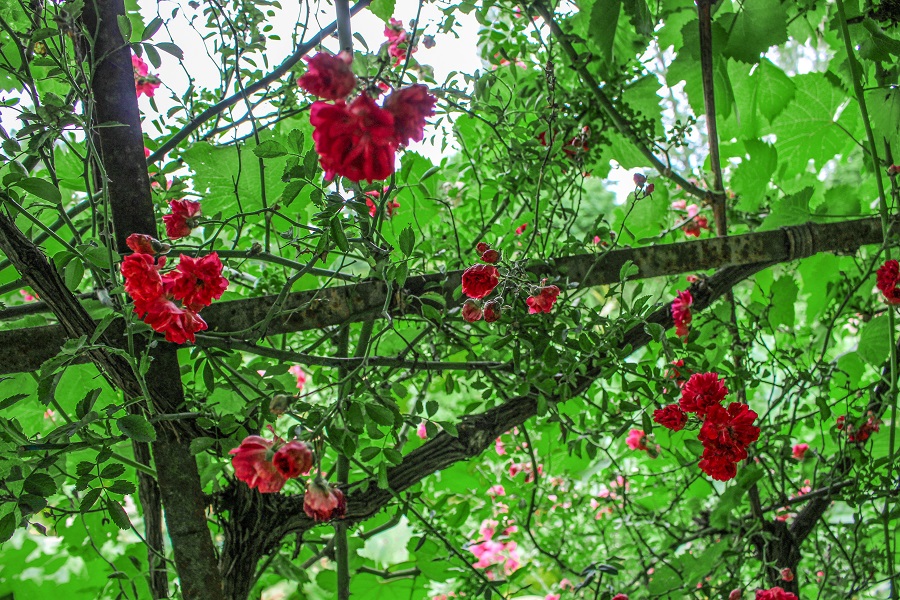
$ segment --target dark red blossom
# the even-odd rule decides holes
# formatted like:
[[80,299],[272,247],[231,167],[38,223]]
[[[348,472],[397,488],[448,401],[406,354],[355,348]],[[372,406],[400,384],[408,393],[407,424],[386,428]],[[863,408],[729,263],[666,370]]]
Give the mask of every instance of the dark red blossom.
[[701,418],[705,415],[710,407],[719,405],[728,393],[728,389],[724,386],[724,381],[719,379],[719,375],[714,372],[707,373],[694,373],[682,387],[682,394],[679,403],[684,412],[697,413]]
[[245,438],[238,448],[233,449],[228,453],[233,455],[232,462],[236,477],[247,484],[252,489],[257,489],[262,493],[276,493],[282,489],[286,480],[268,457],[270,451],[274,444],[274,440],[268,440],[258,435],[252,435]]
[[163,220],[165,225],[167,236],[173,240],[188,236],[191,232],[198,224],[197,218],[201,213],[201,207],[199,202],[188,200],[170,200],[169,205],[172,213],[163,216]]
[[474,299],[480,299],[490,294],[499,282],[499,273],[496,267],[490,265],[478,264],[470,267],[465,270],[462,275],[462,292],[467,296]]
[[767,590],[756,590],[756,600],[799,600],[795,594],[786,591],[779,587],[774,587]]
[[132,60],[133,72],[137,98],[143,94],[149,97],[153,97],[157,88],[161,85],[161,81],[154,75],[150,74],[148,65],[138,56],[132,54]]
[[530,314],[541,313],[547,313],[551,312],[552,308],[555,303],[560,292],[560,290],[556,285],[542,286],[537,293],[527,298],[525,303],[528,305]]
[[737,472],[736,463],[730,460],[726,457],[720,456],[714,453],[710,453],[704,452],[698,466],[705,473],[714,479],[720,481],[727,481],[734,478]]
[[515,234],[518,235],[522,235],[526,230],[528,226],[528,223],[524,223],[515,229]]
[[489,323],[497,321],[501,315],[501,304],[499,300],[493,300],[485,304],[483,311],[485,321]]
[[394,116],[394,127],[397,143],[401,145],[407,145],[412,141],[418,142],[424,140],[424,129],[426,117],[433,116],[436,99],[428,90],[428,86],[417,84],[393,92],[385,99],[384,108]]
[[308,60],[308,71],[296,81],[301,88],[318,97],[330,100],[338,100],[345,99],[352,91],[355,86],[356,78],[350,67],[352,60],[352,54],[348,52],[342,52],[336,56],[321,51]]
[[878,269],[876,275],[878,288],[882,293],[889,304],[900,304],[900,288],[897,287],[900,282],[900,263],[896,260],[888,260]]
[[481,260],[487,263],[491,264],[495,264],[500,261],[501,256],[498,250],[493,249],[489,249],[481,254]]
[[747,446],[758,439],[761,429],[753,424],[758,415],[745,404],[734,402],[729,405],[727,409],[718,404],[711,406],[707,412],[698,437],[705,447],[704,457],[715,455],[736,462],[747,458]]
[[313,137],[320,162],[325,172],[325,179],[331,181],[337,174],[356,182],[386,179],[393,171],[397,145],[394,129],[394,119],[391,113],[377,106],[372,98],[363,93],[347,106],[342,100],[332,104],[320,101],[313,103],[310,109],[310,121],[314,128]]
[[177,269],[172,278],[173,282],[172,293],[175,299],[179,300],[187,307],[197,310],[211,304],[212,300],[220,298],[228,286],[228,280],[222,277],[223,265],[216,252],[213,252],[197,260],[182,253]]
[[672,303],[671,309],[677,335],[685,339],[689,333],[688,327],[692,320],[692,316],[690,308],[693,302],[692,296],[689,290],[678,292],[676,298]]
[[479,254],[483,254],[485,252],[490,249],[490,247],[487,243],[483,242],[479,242],[476,246],[476,250]]
[[157,253],[156,246],[160,244],[157,240],[148,235],[135,233],[131,233],[126,240],[126,243],[133,252],[138,253],[153,255]]
[[679,431],[684,428],[687,422],[688,416],[678,404],[671,404],[659,409],[655,410],[653,416],[654,421],[673,431]]

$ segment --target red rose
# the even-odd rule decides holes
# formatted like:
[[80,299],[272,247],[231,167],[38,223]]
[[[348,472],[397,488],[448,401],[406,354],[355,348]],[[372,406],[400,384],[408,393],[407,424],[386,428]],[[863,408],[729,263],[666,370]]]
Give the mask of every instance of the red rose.
[[247,484],[252,489],[258,489],[262,493],[276,493],[281,490],[286,480],[272,462],[266,458],[274,444],[274,440],[268,440],[260,436],[252,435],[245,438],[238,447],[228,452],[233,455],[232,462],[236,477]]
[[679,405],[675,404],[671,404],[659,409],[655,410],[653,416],[654,421],[673,431],[679,431],[684,428],[689,416],[683,411]]
[[157,251],[155,245],[159,245],[159,242],[150,236],[145,234],[131,233],[126,240],[126,243],[131,250],[136,253],[151,255],[155,255]]
[[809,444],[804,443],[793,445],[792,454],[795,459],[802,461],[804,458],[805,454],[809,448]]
[[462,292],[467,296],[474,299],[480,299],[490,294],[499,283],[499,273],[496,267],[490,265],[478,264],[470,267],[465,270],[462,275]]
[[709,408],[720,404],[728,393],[728,389],[720,379],[717,373],[712,372],[708,373],[694,373],[682,387],[682,395],[679,403],[683,411],[690,413],[695,412],[702,418]]
[[779,587],[774,587],[767,590],[756,590],[756,600],[798,600],[798,597],[794,594],[786,591]]
[[276,450],[272,458],[272,461],[275,467],[284,478],[289,479],[297,477],[308,472],[311,468],[313,464],[313,458],[312,453],[307,445],[303,442],[297,440],[293,440],[283,445]]
[[[385,206],[386,213],[385,218],[388,219],[392,218],[393,214],[400,206],[398,202],[390,199]],[[371,198],[366,198],[366,206],[368,207],[370,216],[374,218],[377,212],[377,206]],[[367,194],[377,194],[377,192],[367,192]]]
[[336,56],[321,52],[308,60],[308,71],[297,82],[299,87],[316,96],[331,100],[341,100],[351,93],[356,84],[356,78],[350,67],[352,60],[352,54],[348,52],[342,52]]
[[395,133],[398,144],[407,145],[412,141],[423,141],[424,135],[425,118],[435,114],[434,109],[436,98],[428,92],[427,85],[416,84],[391,93],[385,100],[383,108],[393,114]]
[[309,481],[304,499],[304,512],[311,518],[318,522],[342,517],[346,512],[346,501],[341,491],[319,477],[317,477]]
[[698,465],[702,471],[714,479],[720,481],[727,481],[734,478],[737,472],[736,463],[725,457],[711,453],[708,457],[705,451]]
[[528,226],[528,223],[524,223],[515,229],[515,234],[518,235],[522,235],[526,230]]
[[900,282],[900,263],[896,260],[888,260],[876,271],[877,285],[878,289],[881,291],[889,304],[900,304],[900,289],[897,287]]
[[199,202],[188,200],[169,200],[171,214],[163,215],[163,219],[168,237],[173,240],[181,238],[190,235],[192,229],[198,225],[197,217],[201,214],[201,208]]
[[758,415],[745,404],[732,402],[727,409],[717,404],[710,407],[706,413],[705,420],[698,437],[705,447],[704,457],[707,453],[729,458],[733,463],[747,458],[747,446],[758,439],[761,429],[753,424]]
[[181,255],[177,269],[172,278],[173,283],[172,290],[174,298],[181,301],[187,307],[197,310],[211,304],[212,300],[220,298],[228,286],[229,281],[221,276],[223,265],[216,252],[213,252],[198,260],[186,255]]
[[195,333],[207,329],[207,324],[195,311],[179,307],[165,296],[161,296],[149,301],[135,299],[135,312],[140,317],[156,331],[164,334],[167,341],[178,344],[182,344],[188,341],[195,342]]
[[541,287],[538,293],[526,299],[526,304],[528,305],[530,314],[541,313],[549,313],[555,303],[561,290],[555,285]]
[[487,244],[483,242],[479,242],[476,246],[476,250],[480,255],[489,250],[490,246]]
[[488,249],[482,253],[481,258],[485,263],[494,264],[500,261],[501,257],[500,253],[496,250],[492,249]]
[[483,315],[483,310],[478,304],[478,303],[472,300],[466,300],[463,305],[461,313],[464,320],[470,323],[475,322],[482,319]]
[[377,106],[372,98],[363,93],[348,106],[342,100],[332,104],[320,101],[312,104],[310,111],[310,121],[314,128],[313,136],[322,167],[325,171],[325,179],[331,181],[337,174],[356,182],[388,178],[394,170],[395,153],[397,145],[394,133],[394,122],[391,113]]
[[162,294],[163,290],[162,278],[158,270],[165,264],[165,256],[161,259],[159,264],[156,263],[154,257],[149,254],[135,253],[125,257],[120,267],[121,272],[125,280],[124,286],[127,293],[135,300],[154,300]]

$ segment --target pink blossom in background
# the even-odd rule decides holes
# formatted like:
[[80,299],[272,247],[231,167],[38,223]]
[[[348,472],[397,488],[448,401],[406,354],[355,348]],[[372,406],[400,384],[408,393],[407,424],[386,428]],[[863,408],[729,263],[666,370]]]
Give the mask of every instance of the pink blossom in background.
[[506,454],[505,446],[500,436],[495,441],[495,450],[497,454],[502,456]]
[[491,540],[493,537],[497,526],[499,525],[498,521],[491,519],[485,519],[481,524],[479,529],[479,533],[484,540]]
[[560,598],[560,594],[547,594],[544,600],[559,600]]
[[490,487],[487,492],[488,495],[493,497],[500,496],[505,496],[505,490],[503,486],[499,484]]
[[307,380],[307,376],[300,365],[293,365],[287,371],[296,378],[297,384],[296,384],[298,391],[302,391],[303,388]]
[[647,447],[645,439],[646,435],[642,430],[631,429],[626,439],[626,445],[633,450],[647,451]]
[[37,295],[33,295],[26,290],[22,288],[19,292],[25,302],[30,302],[35,300],[38,299]]
[[802,461],[806,453],[809,448],[809,445],[805,443],[801,443],[793,446],[792,450],[792,454],[795,459]]
[[427,433],[426,424],[424,420],[417,426],[417,436],[421,439],[427,439]]

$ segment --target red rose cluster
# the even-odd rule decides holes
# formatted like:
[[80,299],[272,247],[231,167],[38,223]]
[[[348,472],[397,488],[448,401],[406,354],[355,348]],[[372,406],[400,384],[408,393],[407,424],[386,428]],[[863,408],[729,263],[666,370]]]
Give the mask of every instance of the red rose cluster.
[[400,89],[388,95],[381,107],[364,91],[348,104],[345,99],[355,87],[356,79],[349,66],[352,57],[346,53],[336,56],[320,52],[309,61],[309,71],[298,80],[298,85],[309,93],[333,102],[315,101],[310,108],[310,121],[314,128],[313,140],[328,182],[338,175],[355,182],[386,179],[393,173],[396,149],[424,138],[425,117],[434,115],[435,97],[429,93],[426,86],[419,84]]
[[[590,149],[587,144],[587,140],[590,136],[590,127],[584,126],[579,134],[570,139],[561,149],[571,161],[577,161],[583,158],[583,155]],[[537,137],[541,145],[545,147],[549,145],[548,141],[546,137],[546,131],[540,133]]]
[[693,302],[692,296],[689,290],[678,292],[675,300],[673,301],[671,309],[677,335],[683,339],[687,338],[689,334],[689,326],[692,320],[692,316],[690,308]]
[[[374,190],[365,192],[366,198],[366,205],[369,210],[370,217],[374,218],[376,215],[378,207],[374,200],[375,199],[379,199],[382,193],[387,192],[388,188],[386,185],[381,192]],[[400,208],[400,203],[392,199],[385,204],[385,219],[391,219],[395,211]]]
[[872,433],[878,432],[880,428],[880,423],[874,413],[869,412],[867,416],[867,420],[861,425],[857,427],[850,423],[846,423],[847,416],[841,415],[836,420],[836,429],[845,431],[850,442],[854,442],[861,443],[867,441]]
[[132,62],[137,98],[143,94],[149,97],[153,97],[156,89],[161,85],[160,79],[149,73],[149,66],[139,57],[132,54]]
[[681,228],[687,237],[699,237],[702,230],[709,230],[708,219],[699,215],[700,207],[695,204],[687,205],[685,200],[680,200],[672,203],[671,208],[678,211],[686,211],[689,221]]
[[900,304],[900,288],[897,287],[900,282],[900,263],[896,260],[888,260],[876,271],[877,287],[882,293],[889,304]]
[[[308,474],[313,465],[313,455],[307,443],[295,439],[287,442],[275,435],[272,441],[256,435],[250,435],[243,440],[239,446],[229,452],[233,456],[232,463],[237,479],[245,483],[252,489],[257,489],[262,493],[275,493],[280,492],[287,480]],[[346,501],[342,492],[328,483],[318,475],[308,481],[304,498],[304,512],[315,521],[324,521],[343,517],[346,511]]]
[[181,254],[176,270],[161,273],[166,261],[166,256],[156,257],[157,251],[165,246],[149,236],[141,234],[131,234],[126,241],[134,253],[125,257],[120,268],[125,280],[125,289],[134,301],[134,312],[146,323],[159,333],[164,333],[167,341],[179,344],[195,341],[195,333],[207,329],[207,324],[198,314],[201,309],[222,296],[229,282],[221,276],[223,266],[216,252],[198,259]]
[[526,299],[526,303],[529,308],[529,314],[542,313],[547,313],[551,312],[552,308],[555,303],[561,290],[555,285],[544,285],[547,279],[543,279],[540,286],[534,294]]
[[688,413],[696,414],[701,424],[698,438],[703,445],[704,451],[699,464],[700,469],[718,481],[726,481],[736,476],[736,463],[747,458],[747,447],[759,437],[760,429],[753,424],[758,415],[745,404],[733,402],[726,408],[721,405],[729,391],[716,372],[693,374],[682,387],[679,403],[666,406],[654,412],[654,421],[675,432],[684,428],[688,420]]

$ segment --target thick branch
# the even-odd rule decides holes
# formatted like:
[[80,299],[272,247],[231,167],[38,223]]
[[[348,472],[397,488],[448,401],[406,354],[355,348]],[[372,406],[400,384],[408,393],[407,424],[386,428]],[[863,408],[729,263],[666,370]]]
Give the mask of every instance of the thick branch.
[[[821,252],[853,252],[863,245],[882,243],[881,226],[877,217],[859,220],[825,224],[812,223],[763,232],[640,248],[626,248],[599,254],[587,254],[560,258],[529,268],[537,276],[556,276],[571,287],[579,288],[618,283],[622,266],[629,261],[639,268],[635,279],[662,276],[764,262],[786,262]],[[282,313],[271,321],[267,334],[274,334],[308,330],[350,322],[358,322],[372,316],[380,318],[387,299],[388,287],[383,281],[368,281],[357,284],[293,293],[287,297]],[[0,331],[0,374],[33,371],[45,360],[56,355],[67,336],[59,325],[23,330]],[[274,301],[274,295],[256,298],[216,303],[205,309],[203,315],[209,325],[209,331],[221,334],[248,330],[265,319]],[[439,292],[450,307],[457,303],[462,270],[448,273],[409,277],[401,294],[397,293],[388,306],[393,316],[416,312],[420,306],[416,299],[427,291]],[[114,323],[109,330],[116,331]],[[240,333],[230,337],[241,338]]]

